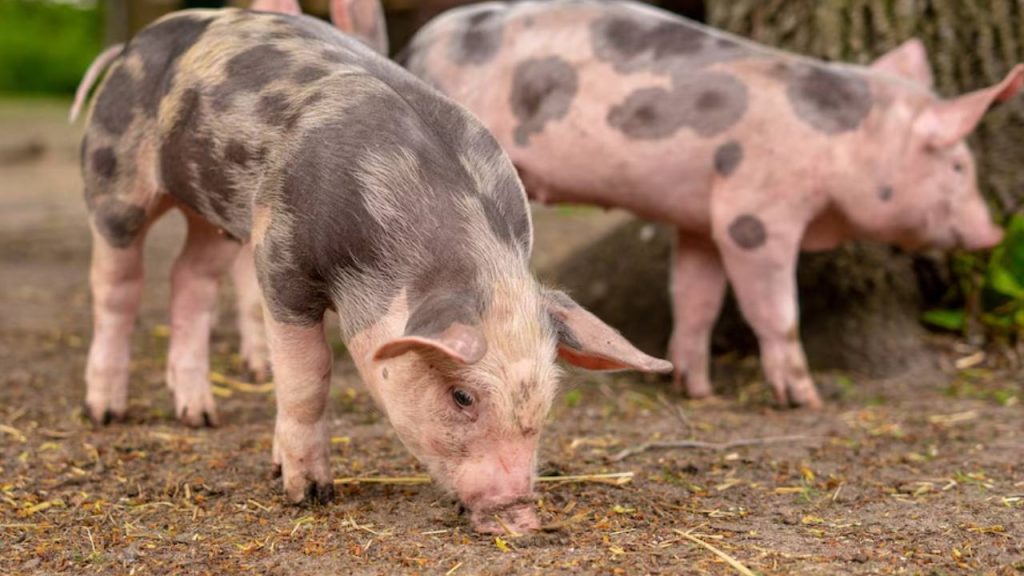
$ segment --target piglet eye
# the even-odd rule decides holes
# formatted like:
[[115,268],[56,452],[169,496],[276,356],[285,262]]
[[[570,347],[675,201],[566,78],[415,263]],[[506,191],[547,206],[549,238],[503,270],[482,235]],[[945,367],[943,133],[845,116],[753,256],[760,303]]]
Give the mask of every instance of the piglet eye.
[[473,396],[466,390],[459,388],[454,388],[452,391],[452,398],[459,407],[467,408],[473,404],[474,400]]
[[962,173],[964,169],[964,165],[960,162],[954,162],[953,167],[954,171],[958,173]]

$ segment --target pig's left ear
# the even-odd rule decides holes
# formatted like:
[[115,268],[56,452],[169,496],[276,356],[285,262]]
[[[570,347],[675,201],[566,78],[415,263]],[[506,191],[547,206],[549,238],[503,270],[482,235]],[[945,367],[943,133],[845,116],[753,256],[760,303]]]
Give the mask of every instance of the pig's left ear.
[[993,103],[1009,100],[1024,86],[1024,64],[1017,64],[1003,80],[994,86],[967,94],[954,99],[935,103],[923,111],[914,122],[914,133],[932,147],[942,148],[954,145],[964,139],[970,134]]
[[302,13],[298,0],[254,0],[249,8],[250,10],[281,13],[294,15],[298,15]]
[[637,349],[616,331],[579,305],[563,292],[548,290],[543,294],[550,319],[559,339],[558,350],[560,358],[573,365],[590,370],[608,371],[632,369],[647,372],[668,373],[674,368],[671,363],[647,355]]
[[478,327],[457,323],[453,323],[441,333],[427,336],[419,335],[405,335],[384,344],[375,351],[374,360],[382,360],[394,358],[414,350],[426,351],[431,350],[438,352],[461,364],[473,364],[482,359],[487,350],[487,342],[482,332]]
[[925,46],[919,38],[911,38],[871,63],[871,69],[902,77],[929,88],[933,87],[933,75]]
[[389,45],[384,13],[380,0],[331,0],[330,6],[331,12],[331,20],[338,29],[357,38],[382,55],[387,56],[389,51]]

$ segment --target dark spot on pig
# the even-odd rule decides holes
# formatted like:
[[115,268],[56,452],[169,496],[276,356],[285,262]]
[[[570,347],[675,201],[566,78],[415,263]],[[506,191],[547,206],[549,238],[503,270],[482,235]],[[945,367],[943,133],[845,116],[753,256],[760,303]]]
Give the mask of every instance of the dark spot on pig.
[[389,373],[387,368],[385,366],[382,371],[382,378],[386,380],[387,379],[389,378]]
[[263,121],[271,126],[282,127],[290,127],[297,119],[297,114],[293,112],[287,94],[280,92],[272,92],[264,94],[260,98],[257,107],[257,112]]
[[248,148],[241,142],[237,140],[230,140],[225,148],[224,157],[227,161],[240,166],[246,166],[250,160],[250,154]]
[[891,200],[893,196],[894,192],[892,186],[881,186],[878,191],[878,196],[882,201],[887,202]]
[[225,69],[226,79],[212,90],[214,109],[223,110],[229,106],[235,94],[241,92],[259,92],[273,82],[281,78],[282,70],[286,70],[291,64],[291,56],[273,45],[263,44],[245,50],[229,59]]
[[[455,291],[455,285],[439,290],[429,282],[426,288],[431,291],[425,295],[421,293],[423,286],[413,285],[412,299],[420,299],[419,303],[412,311],[406,325],[405,334],[431,337],[439,335],[455,323],[470,325],[479,324],[485,307],[482,294],[478,291],[471,289],[467,291]],[[455,272],[457,277],[448,279],[453,281],[445,284],[453,284],[461,280],[466,282],[464,286],[472,286],[476,283],[475,270],[467,269]]]
[[501,46],[503,33],[503,24],[499,16],[499,9],[489,8],[478,11],[467,19],[465,26],[450,43],[450,58],[459,65],[481,65],[493,59]]
[[111,135],[116,136],[122,135],[127,129],[134,118],[133,105],[137,96],[135,81],[122,62],[116,64],[96,98],[92,118],[106,131]]
[[549,311],[549,317],[552,327],[559,342],[559,345],[567,347],[574,350],[582,350],[583,346],[571,328],[565,322],[565,315],[556,311]]
[[105,179],[111,179],[115,174],[117,170],[117,159],[113,149],[108,146],[97,149],[93,152],[91,157],[92,161],[92,167],[96,174]]
[[799,342],[799,329],[797,325],[793,325],[785,334],[786,340],[789,342]]
[[128,246],[134,241],[145,224],[146,217],[145,210],[139,206],[123,202],[114,198],[108,198],[103,202],[98,204],[93,217],[97,229],[110,245],[117,248],[124,248]]
[[155,116],[161,101],[170,91],[176,75],[178,61],[202,36],[212,20],[189,14],[166,18],[148,27],[138,34],[129,44],[126,49],[126,54],[136,54],[141,58],[143,76],[137,87],[137,102],[148,116]]
[[705,34],[698,29],[679,22],[657,20],[655,25],[629,17],[613,16],[597,20],[594,24],[592,33],[598,48],[595,52],[599,58],[619,64],[625,64],[647,54],[652,60],[659,60],[694,53],[701,50]]
[[209,133],[209,124],[204,120],[202,96],[197,88],[190,88],[183,93],[177,118],[161,145],[159,153],[160,170],[165,186],[170,194],[207,218],[213,224],[223,229],[235,239],[248,240],[250,207],[246,195],[240,194],[216,153],[219,147]]
[[717,173],[723,176],[729,176],[735,171],[742,161],[743,157],[743,148],[737,141],[730,141],[717,148],[714,154],[714,167]]
[[764,224],[760,219],[752,215],[746,214],[737,217],[729,227],[728,232],[734,243],[741,248],[747,250],[752,250],[764,245],[767,239],[767,233]]
[[308,109],[314,106],[325,99],[325,93],[319,90],[308,95],[303,99],[302,104],[302,108]]
[[305,84],[313,82],[322,78],[329,74],[329,70],[320,66],[312,65],[308,65],[299,69],[293,76],[294,81],[300,84]]
[[787,97],[794,112],[798,118],[816,130],[832,135],[857,129],[870,112],[873,102],[870,86],[867,80],[853,72],[839,69],[820,66],[805,66],[792,76],[787,87]]
[[491,232],[500,240],[508,246],[521,246],[524,250],[530,245],[530,232],[529,221],[521,188],[518,182],[512,178],[505,178],[497,185],[497,189],[480,195],[480,201]]
[[542,132],[547,122],[561,119],[567,115],[578,88],[578,79],[576,70],[565,60],[556,56],[542,59],[533,59],[522,62],[514,70],[510,99],[512,111],[519,123],[515,131],[515,141],[520,146],[529,145],[529,135]]
[[607,116],[607,123],[632,139],[643,140],[653,140],[671,137],[683,127],[690,127],[702,137],[712,136],[728,129],[741,119],[747,108],[747,90],[744,84],[730,75],[718,73],[699,74],[692,82],[679,85],[670,90],[659,87],[641,88],[630,94],[623,103],[612,107]]

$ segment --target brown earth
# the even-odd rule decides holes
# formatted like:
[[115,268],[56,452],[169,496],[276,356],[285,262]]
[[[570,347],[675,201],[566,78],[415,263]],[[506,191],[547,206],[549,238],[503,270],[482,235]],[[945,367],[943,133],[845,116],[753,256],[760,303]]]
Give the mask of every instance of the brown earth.
[[[430,574],[597,573],[733,573],[735,569],[692,538],[708,544],[760,574],[1017,573],[1024,570],[1024,428],[1021,375],[1004,371],[1000,353],[982,355],[960,343],[931,338],[940,368],[892,380],[868,380],[837,372],[815,373],[830,404],[821,413],[773,410],[755,359],[725,353],[716,363],[721,398],[695,403],[672,395],[665,381],[629,375],[570,374],[542,442],[542,475],[634,472],[633,482],[622,485],[545,482],[538,487],[543,520],[557,529],[531,537],[486,537],[473,534],[451,500],[429,485],[343,485],[336,503],[317,509],[290,506],[269,471],[273,394],[235,385],[218,385],[222,428],[190,431],[176,423],[163,381],[168,265],[181,240],[181,221],[169,217],[150,235],[146,297],[136,338],[129,422],[97,430],[82,419],[82,374],[89,333],[87,274],[89,243],[78,179],[76,138],[80,128],[63,125],[64,103],[0,103],[0,574],[161,574],[426,573]],[[422,471],[375,409],[343,351],[336,360],[333,393],[334,470],[338,476],[418,476]],[[554,209],[538,213],[538,267],[546,268],[624,221],[622,215]],[[614,454],[654,439],[720,441],[793,435],[802,437],[759,446],[649,451],[615,462]],[[238,379],[229,298],[223,298],[223,323],[214,335],[215,371]],[[663,291],[665,286],[637,285],[636,291]]]

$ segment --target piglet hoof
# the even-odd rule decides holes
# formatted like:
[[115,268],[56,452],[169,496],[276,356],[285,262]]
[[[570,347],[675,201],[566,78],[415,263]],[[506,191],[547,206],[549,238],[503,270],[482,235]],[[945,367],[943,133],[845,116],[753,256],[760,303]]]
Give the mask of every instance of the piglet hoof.
[[321,483],[311,483],[307,486],[304,503],[308,505],[325,505],[332,502],[335,496],[333,483],[319,484]]
[[286,476],[285,483],[285,489],[288,499],[294,504],[306,506],[326,505],[333,501],[334,497],[334,489],[333,482],[329,479],[322,482],[307,479],[303,479],[296,481],[290,481]]
[[194,428],[200,428],[204,427],[209,428],[217,427],[220,423],[215,409],[212,405],[208,408],[191,408],[187,405],[180,408],[178,414],[178,419],[188,426]]
[[714,393],[709,382],[705,381],[702,382],[692,378],[688,378],[686,372],[676,372],[673,377],[673,391],[679,394],[684,394],[690,399],[696,400],[712,398]]
[[821,410],[824,405],[815,387],[812,384],[808,386],[789,387],[789,406],[792,408],[802,408],[814,410]]
[[253,383],[260,384],[270,382],[272,378],[272,373],[269,364],[265,362],[246,360],[243,363],[243,370],[248,380]]
[[98,407],[94,408],[86,404],[84,407],[84,411],[88,416],[91,422],[96,426],[107,426],[117,422],[123,422],[125,419],[125,413],[115,411],[109,408]]

